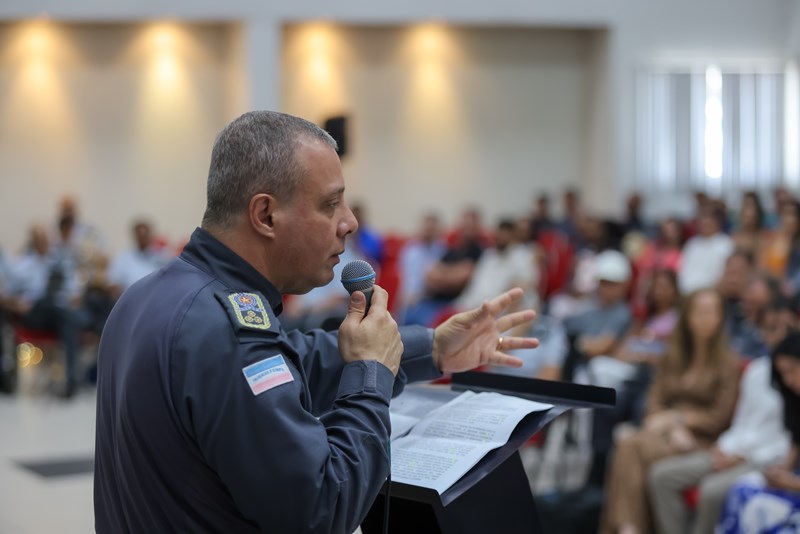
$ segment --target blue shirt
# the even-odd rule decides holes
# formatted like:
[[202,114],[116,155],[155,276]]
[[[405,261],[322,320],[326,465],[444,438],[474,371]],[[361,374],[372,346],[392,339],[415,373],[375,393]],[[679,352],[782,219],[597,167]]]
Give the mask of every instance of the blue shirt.
[[132,286],[117,303],[108,320],[99,348],[95,472],[95,525],[97,533],[160,532],[300,532],[351,533],[360,524],[389,472],[387,453],[390,431],[389,402],[407,380],[438,377],[431,358],[432,331],[417,327],[401,331],[405,349],[397,379],[376,360],[344,364],[338,351],[336,334],[287,332],[280,327],[281,295],[254,268],[202,229],[196,230],[180,257]]

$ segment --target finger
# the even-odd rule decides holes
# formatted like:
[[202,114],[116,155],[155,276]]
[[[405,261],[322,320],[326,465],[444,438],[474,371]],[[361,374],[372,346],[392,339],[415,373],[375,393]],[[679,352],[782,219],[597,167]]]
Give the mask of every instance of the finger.
[[366,306],[366,299],[364,294],[360,291],[354,291],[351,295],[348,307],[347,318],[348,319],[359,321],[363,318]]
[[497,350],[504,351],[522,349],[529,349],[539,347],[539,340],[531,337],[503,337],[502,342],[498,345]]
[[485,301],[479,308],[475,308],[466,312],[461,313],[454,316],[450,319],[460,322],[464,327],[469,327],[483,320],[484,318],[489,316],[489,304]]
[[386,312],[388,305],[388,292],[378,285],[374,285],[370,307],[370,310],[378,309],[380,313],[381,312]]
[[522,324],[532,321],[536,317],[536,313],[532,310],[524,310],[509,314],[500,318],[496,322],[496,327],[499,332],[504,332]]
[[499,365],[518,368],[523,366],[523,361],[519,358],[500,352],[496,351],[489,359],[489,363],[493,365]]
[[523,296],[524,292],[521,288],[516,287],[494,298],[489,304],[490,311],[493,316],[497,316],[499,315],[512,304],[517,301]]

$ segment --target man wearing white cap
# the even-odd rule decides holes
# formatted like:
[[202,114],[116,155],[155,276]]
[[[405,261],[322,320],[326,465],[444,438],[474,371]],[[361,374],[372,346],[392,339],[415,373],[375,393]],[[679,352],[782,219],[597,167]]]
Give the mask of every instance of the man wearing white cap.
[[598,282],[595,304],[587,311],[577,316],[568,318],[564,321],[568,334],[575,336],[577,347],[587,358],[610,353],[618,341],[624,336],[631,324],[631,313],[626,301],[631,272],[630,262],[622,253],[612,250],[607,250],[597,255],[595,262],[595,277]]

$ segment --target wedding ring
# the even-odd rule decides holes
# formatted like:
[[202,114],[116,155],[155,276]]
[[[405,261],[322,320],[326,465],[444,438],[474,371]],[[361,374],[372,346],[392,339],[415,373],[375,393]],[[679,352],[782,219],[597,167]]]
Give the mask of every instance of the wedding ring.
[[499,337],[496,347],[496,349],[498,352],[501,348],[503,341],[503,337]]

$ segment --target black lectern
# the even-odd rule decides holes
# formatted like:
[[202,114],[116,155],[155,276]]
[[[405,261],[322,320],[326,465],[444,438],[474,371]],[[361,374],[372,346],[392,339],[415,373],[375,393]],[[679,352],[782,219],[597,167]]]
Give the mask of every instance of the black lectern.
[[[490,452],[442,495],[431,489],[396,482],[391,484],[390,501],[389,532],[399,534],[420,533],[460,534],[498,532],[511,534],[536,533],[541,531],[534,501],[518,450],[527,440],[557,417],[573,408],[599,408],[615,406],[616,394],[613,389],[534,379],[510,375],[470,372],[453,375],[451,390],[491,391],[551,404],[553,408],[545,412],[532,413],[521,421],[506,444]],[[382,532],[386,490],[384,485],[361,527],[364,534],[378,534]]]

